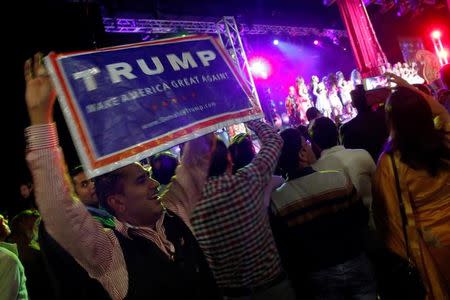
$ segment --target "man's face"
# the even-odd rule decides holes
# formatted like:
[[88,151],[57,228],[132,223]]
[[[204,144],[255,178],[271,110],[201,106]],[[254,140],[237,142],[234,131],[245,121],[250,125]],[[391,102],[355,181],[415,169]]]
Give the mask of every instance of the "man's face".
[[4,240],[7,237],[11,234],[11,231],[8,225],[8,220],[6,219],[1,215],[0,216],[0,241]]
[[126,216],[127,221],[134,225],[138,226],[154,224],[154,221],[160,218],[162,211],[162,207],[158,195],[158,191],[159,183],[150,177],[148,173],[140,164],[133,164],[123,168],[122,172],[123,176],[121,181],[122,187],[122,193],[124,205],[123,215]]
[[84,172],[81,172],[73,177],[73,179],[75,191],[79,198],[81,202],[85,204],[86,205],[93,206],[97,206],[98,204],[97,196],[96,196],[94,183],[91,179],[87,179],[87,178]]
[[20,193],[23,199],[25,199],[29,198],[29,197],[31,193],[31,188],[27,186],[29,185],[23,184],[20,186]]

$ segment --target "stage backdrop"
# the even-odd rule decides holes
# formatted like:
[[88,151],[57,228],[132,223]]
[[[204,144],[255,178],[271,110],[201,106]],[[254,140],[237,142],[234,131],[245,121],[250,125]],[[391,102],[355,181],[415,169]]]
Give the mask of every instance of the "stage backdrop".
[[83,52],[59,54],[51,54],[45,59],[57,92],[59,100],[80,158],[89,177],[96,176],[139,160],[183,142],[227,126],[263,117],[258,104],[252,99],[251,94],[226,52],[212,36],[190,36],[189,37],[160,40]]

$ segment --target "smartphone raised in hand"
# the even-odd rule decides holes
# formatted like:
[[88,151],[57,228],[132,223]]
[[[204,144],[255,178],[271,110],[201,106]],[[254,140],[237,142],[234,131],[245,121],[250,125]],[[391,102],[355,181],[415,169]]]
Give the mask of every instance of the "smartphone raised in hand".
[[395,83],[389,82],[386,76],[382,75],[378,76],[366,78],[363,79],[363,85],[365,90],[367,91],[384,88],[391,88],[395,87]]

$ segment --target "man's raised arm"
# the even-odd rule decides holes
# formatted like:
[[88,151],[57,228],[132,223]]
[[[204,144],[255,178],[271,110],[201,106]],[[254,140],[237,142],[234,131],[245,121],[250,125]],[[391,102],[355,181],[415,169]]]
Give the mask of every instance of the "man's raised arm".
[[[26,158],[33,177],[35,188],[36,201],[47,230],[51,236],[75,258],[86,270],[92,276],[102,282],[102,277],[108,273],[113,261],[123,260],[123,255],[117,241],[112,233],[106,233],[99,222],[94,220],[80,201],[75,196],[60,147],[58,141],[56,127],[53,121],[53,107],[56,96],[49,78],[42,61],[42,54],[38,53],[34,57],[34,61],[29,60],[25,63],[26,103],[31,123],[31,126],[26,129],[27,149]],[[120,273],[124,270],[116,270]]]

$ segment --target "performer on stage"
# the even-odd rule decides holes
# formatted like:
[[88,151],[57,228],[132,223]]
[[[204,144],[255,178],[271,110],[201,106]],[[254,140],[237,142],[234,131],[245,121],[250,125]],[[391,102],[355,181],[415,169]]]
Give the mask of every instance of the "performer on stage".
[[311,99],[310,96],[307,85],[306,86],[305,81],[303,77],[299,76],[296,79],[296,89],[299,96],[299,100],[302,111],[305,112],[308,108],[312,107]]
[[332,73],[330,74],[329,74],[327,82],[328,82],[327,91],[328,89],[328,98],[331,106],[332,112],[332,119],[336,121],[341,116],[342,112],[342,108],[343,108],[341,100],[338,95],[338,90],[336,74]]
[[297,126],[301,124],[302,122],[300,106],[298,96],[296,92],[296,90],[294,86],[290,86],[289,89],[289,93],[285,101],[286,108],[289,118],[291,127],[292,126]]
[[326,117],[330,118],[331,114],[331,108],[330,103],[328,99],[326,86],[323,80],[322,82],[318,83],[317,88],[317,93],[316,108],[322,113],[324,117]]
[[319,80],[318,76],[314,75],[311,77],[310,88],[310,93],[313,104],[313,106],[317,106],[317,101],[319,94],[318,90],[319,86]]
[[352,101],[350,93],[353,88],[350,81],[346,81],[343,72],[339,71],[337,72],[336,73],[337,81],[337,85],[339,92],[339,96],[342,102],[343,106],[343,113],[348,115],[352,115],[353,113]]

